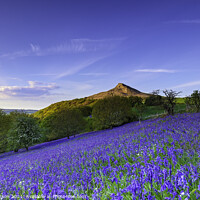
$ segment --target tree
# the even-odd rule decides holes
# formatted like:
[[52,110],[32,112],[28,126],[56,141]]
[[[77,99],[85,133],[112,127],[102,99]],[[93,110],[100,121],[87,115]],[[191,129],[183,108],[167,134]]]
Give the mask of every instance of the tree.
[[129,98],[117,96],[112,96],[114,97],[110,97],[102,99],[101,99],[94,105],[92,113],[93,121],[93,122],[95,129],[100,129],[111,128],[115,126],[118,126],[122,124],[130,121],[131,117],[131,105],[128,99]]
[[178,92],[171,90],[163,90],[163,92],[165,95],[164,101],[163,102],[163,106],[165,110],[166,110],[169,115],[174,115],[174,108],[176,104],[176,97],[182,92]]
[[0,153],[2,153],[6,151],[7,149],[7,134],[10,127],[10,119],[8,115],[0,109]]
[[91,115],[92,113],[92,108],[89,106],[81,106],[77,108],[81,111],[81,112],[84,117],[87,117]]
[[163,100],[162,96],[159,95],[159,91],[161,90],[155,90],[151,93],[153,94],[151,95],[145,99],[145,105],[148,106],[157,106],[162,105],[162,98]]
[[9,115],[8,115],[12,122],[16,121],[17,119],[18,118],[23,117],[27,117],[30,115],[22,111],[18,111],[16,110],[11,112],[10,111]]
[[152,93],[152,95],[158,96],[160,92],[160,90],[158,88],[157,90],[153,90]]
[[131,96],[128,98],[131,105],[133,108],[136,104],[140,105],[138,104],[142,104],[143,99],[141,97],[135,96]]
[[186,111],[191,112],[194,110],[194,107],[191,100],[191,96],[188,96],[184,98],[184,101],[186,105]]
[[84,130],[86,121],[83,118],[81,111],[77,109],[64,109],[66,110],[61,110],[54,113],[49,116],[43,120],[42,125],[44,127],[47,129],[49,135],[46,136],[50,139],[49,140],[57,139],[65,137],[68,137],[68,140],[70,136],[74,135],[74,136]]
[[143,104],[136,104],[135,107],[137,111],[139,122],[141,121],[143,115],[146,108],[145,104],[141,103]]
[[185,98],[185,102],[188,110],[198,112],[200,112],[200,91],[196,90],[194,90],[192,94],[189,96]]
[[191,95],[192,102],[195,108],[196,112],[200,112],[200,91],[197,90],[193,91],[193,93]]
[[28,147],[38,142],[41,136],[40,129],[35,119],[29,116],[19,116],[15,121],[10,131],[9,132],[8,142],[13,151],[18,151],[19,148],[24,147],[28,152]]

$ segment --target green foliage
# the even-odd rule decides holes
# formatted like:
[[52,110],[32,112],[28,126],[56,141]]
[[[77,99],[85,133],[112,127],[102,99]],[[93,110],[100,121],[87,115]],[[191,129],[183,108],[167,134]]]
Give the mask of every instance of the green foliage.
[[114,127],[130,121],[131,119],[131,105],[128,99],[129,98],[117,96],[112,96],[114,97],[110,97],[103,99],[99,100],[94,106],[93,108],[92,115],[94,121],[93,125],[94,124],[95,129],[102,129]]
[[146,98],[145,101],[145,105],[148,106],[158,106],[163,104],[163,97],[159,95],[160,90],[154,90],[152,93],[152,95]]
[[8,115],[6,115],[6,113],[1,110],[0,111],[0,153],[2,153],[6,151],[7,145],[7,134],[10,127],[10,119]]
[[9,117],[11,120],[12,121],[16,121],[17,118],[22,117],[27,117],[30,115],[24,112],[14,111],[13,111],[9,113]]
[[0,111],[0,133],[7,131],[9,127],[10,122],[9,118],[6,114],[6,113],[1,110]]
[[151,96],[147,97],[145,100],[145,105],[148,106],[158,106],[163,104],[163,97],[159,95],[159,90],[155,90],[157,91],[153,91]]
[[22,112],[14,111],[9,114],[7,114],[1,110],[0,111],[0,153],[2,153],[6,151],[11,149],[12,151],[14,146],[19,146],[14,141],[12,142],[8,142],[10,135],[10,130],[15,122],[16,122],[17,118],[22,117],[22,116],[26,117],[29,115],[27,114]]
[[143,104],[136,104],[135,107],[136,108],[139,120],[140,121],[141,120],[146,109],[146,108],[145,104],[141,103]]
[[185,103],[187,107],[187,110],[193,112],[200,112],[200,91],[196,90],[194,90],[192,94],[188,97],[185,98]]
[[191,95],[192,102],[195,108],[196,112],[200,112],[200,91],[197,90],[193,91],[193,93]]
[[[86,97],[84,98],[71,100],[67,101],[63,101],[52,104],[49,106],[45,108],[40,110],[32,115],[35,117],[41,119],[43,119],[53,114],[53,113],[68,109],[79,108],[83,106],[88,106],[92,107],[97,100],[93,99],[90,99]],[[83,115],[85,115],[87,113],[84,111]],[[87,109],[89,110],[88,107]]]
[[92,107],[88,106],[81,106],[76,109],[79,109],[84,117],[87,117],[91,115],[92,113]]
[[182,92],[178,92],[171,90],[164,90],[163,93],[165,94],[165,98],[163,100],[163,106],[166,111],[167,111],[168,115],[174,115],[174,108],[176,104],[176,97]]
[[94,130],[93,124],[93,120],[91,116],[90,116],[85,119],[86,121],[85,132],[90,132]]
[[129,121],[138,121],[139,119],[139,114],[136,108],[134,108],[136,107],[132,108],[131,113],[131,120]]
[[128,97],[130,103],[133,108],[136,104],[142,104],[143,99],[141,97],[135,96],[132,96]]
[[66,109],[64,110],[58,111],[45,118],[46,119],[42,120],[42,128],[43,126],[46,130],[46,135],[48,139],[49,140],[60,139],[58,138],[68,137],[79,133],[84,130],[86,121],[84,120],[81,112],[77,109]]
[[9,131],[8,139],[8,143],[10,147],[11,150],[18,151],[19,148],[24,147],[28,152],[28,147],[38,142],[41,136],[40,129],[35,119],[29,116],[18,116],[15,120],[12,125],[12,127]]

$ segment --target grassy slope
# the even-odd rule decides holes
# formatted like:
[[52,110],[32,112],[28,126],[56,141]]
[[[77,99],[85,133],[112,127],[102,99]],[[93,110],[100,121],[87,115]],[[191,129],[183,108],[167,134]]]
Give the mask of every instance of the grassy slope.
[[[146,107],[146,108],[143,114],[142,119],[152,118],[151,117],[151,116],[165,114],[165,111],[163,107],[161,106],[150,106]],[[177,98],[177,103],[175,107],[175,113],[182,113],[186,111],[186,105],[184,103],[184,99],[182,98]],[[134,107],[133,110],[134,111],[136,112],[136,110]]]
[[[72,108],[82,106],[93,106],[94,104],[97,100],[85,98],[79,98],[81,99],[76,99],[67,101],[63,101],[52,104],[49,106],[45,108],[40,110],[33,114],[35,118],[36,117],[42,119],[48,116],[52,113],[63,109]],[[159,106],[148,106],[144,114],[143,118],[147,118],[147,117],[152,115],[161,114],[165,112],[163,108]],[[178,113],[183,111],[184,110],[185,110],[184,98],[177,98],[177,104],[175,108],[175,112]],[[134,107],[133,110],[135,110]]]
[[34,113],[34,117],[36,117],[42,119],[50,115],[50,114],[60,110],[71,108],[83,106],[91,106],[97,101],[95,100],[86,98],[82,98],[80,99],[76,99],[67,101],[63,101],[52,104],[49,106],[45,108],[38,111],[39,112]]
[[179,104],[184,104],[185,102],[185,98],[176,98],[176,102]]

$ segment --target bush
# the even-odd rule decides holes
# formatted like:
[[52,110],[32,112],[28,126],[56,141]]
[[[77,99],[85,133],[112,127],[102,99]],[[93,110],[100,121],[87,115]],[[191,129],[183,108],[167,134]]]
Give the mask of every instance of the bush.
[[93,118],[89,116],[89,117],[86,118],[86,123],[85,132],[90,132],[94,130],[93,127]]
[[188,111],[195,112],[200,112],[200,91],[196,90],[194,90],[192,94],[189,96],[185,98],[185,103]]
[[137,110],[135,109],[136,110],[132,110],[131,115],[131,120],[129,121],[139,121],[140,120],[140,116]]
[[135,96],[131,96],[128,98],[131,105],[133,107],[137,104],[142,104],[143,99],[141,97]]
[[148,97],[145,99],[145,105],[148,106],[157,106],[162,105],[163,101],[163,100],[162,96],[158,95],[152,95]]
[[89,106],[81,106],[77,108],[81,111],[81,112],[84,117],[87,117],[91,115],[92,113],[92,108]]
[[161,90],[154,90],[152,93],[152,95],[146,98],[145,101],[145,105],[148,106],[158,106],[163,104],[163,97],[159,95],[160,91]]
[[110,97],[103,99],[99,100],[94,106],[93,108],[92,115],[94,122],[93,124],[95,129],[102,129],[115,127],[130,121],[131,119],[131,105],[128,99],[129,98],[117,96],[112,96],[114,97]]
[[79,109],[67,109],[65,110],[58,111],[52,114],[43,120],[42,125],[46,130],[48,140],[52,140],[61,138],[65,137],[69,137],[68,138],[73,135],[75,136],[78,132],[79,133],[84,130],[85,126],[85,122],[86,123]]
[[145,104],[141,103],[143,104],[136,104],[135,107],[137,111],[137,115],[140,122],[141,120],[146,109],[146,108]]

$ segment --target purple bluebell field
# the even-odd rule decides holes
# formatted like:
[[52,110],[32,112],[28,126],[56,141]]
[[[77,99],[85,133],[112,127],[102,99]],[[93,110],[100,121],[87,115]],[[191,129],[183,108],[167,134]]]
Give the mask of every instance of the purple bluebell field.
[[0,158],[0,197],[6,199],[95,199],[137,200],[144,199],[152,200],[175,199],[179,200],[184,199],[193,200],[200,199],[200,113],[195,114],[180,114],[163,118],[151,120],[147,120],[140,123],[131,123],[111,129],[85,134],[75,138],[59,140],[58,142],[49,143],[38,145],[30,151],[11,155],[5,155]]

